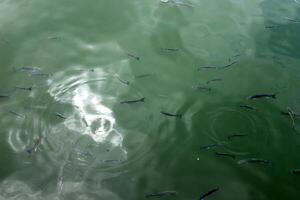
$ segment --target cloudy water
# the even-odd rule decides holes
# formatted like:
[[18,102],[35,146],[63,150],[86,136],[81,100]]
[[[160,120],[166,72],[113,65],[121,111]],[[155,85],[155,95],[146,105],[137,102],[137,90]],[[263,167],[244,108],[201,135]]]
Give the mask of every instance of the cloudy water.
[[183,199],[252,200],[297,199],[300,195],[300,162],[299,158],[300,142],[300,67],[300,1],[296,0],[79,0],[0,0],[0,117],[1,125],[0,156],[0,199],[7,200],[97,200]]

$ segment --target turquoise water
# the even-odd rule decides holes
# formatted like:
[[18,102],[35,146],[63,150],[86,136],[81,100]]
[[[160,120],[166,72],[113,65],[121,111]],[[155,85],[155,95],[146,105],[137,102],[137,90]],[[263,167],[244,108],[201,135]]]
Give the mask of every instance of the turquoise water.
[[[131,200],[144,199],[144,193],[157,193],[165,191],[177,191],[176,196],[157,197],[164,199],[199,199],[201,195],[215,188],[220,189],[206,199],[256,200],[299,199],[299,187],[300,176],[290,172],[300,168],[299,152],[300,144],[300,122],[295,113],[300,112],[299,98],[300,62],[300,2],[293,0],[187,0],[163,2],[156,0],[71,0],[0,0],[0,7],[0,73],[1,156],[0,175],[0,199],[91,200],[95,199],[112,200]],[[277,98],[246,99],[255,94],[275,94]],[[264,163],[240,163],[246,159],[264,159]],[[139,102],[125,104],[119,102],[135,100]],[[183,116],[165,116],[161,112]],[[217,144],[211,148],[202,148],[211,144]],[[245,135],[229,138],[233,134]],[[216,153],[229,154],[229,156],[216,155]]]

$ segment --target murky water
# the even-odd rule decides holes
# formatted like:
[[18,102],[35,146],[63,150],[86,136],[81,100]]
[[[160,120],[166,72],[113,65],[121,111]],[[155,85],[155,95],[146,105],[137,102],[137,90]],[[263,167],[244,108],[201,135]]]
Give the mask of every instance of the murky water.
[[[300,122],[296,115],[300,110],[298,89],[300,85],[300,39],[300,3],[296,0],[174,0],[170,1],[150,0],[84,0],[21,0],[17,1],[0,0],[0,49],[1,61],[0,76],[1,154],[0,177],[0,199],[95,200],[131,200],[144,199],[145,193],[157,193],[165,191],[176,191],[178,195],[161,197],[165,199],[198,199],[207,192],[219,187],[207,199],[257,200],[292,199],[299,197],[300,176],[290,171],[300,168],[299,152],[300,146]],[[276,95],[276,99],[266,98],[251,100],[246,98],[257,94]]]

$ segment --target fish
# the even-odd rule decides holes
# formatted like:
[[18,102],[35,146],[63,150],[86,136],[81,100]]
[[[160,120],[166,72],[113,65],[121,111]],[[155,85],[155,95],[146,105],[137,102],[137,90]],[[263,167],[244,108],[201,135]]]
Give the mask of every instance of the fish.
[[58,40],[63,38],[59,36],[50,36],[48,37],[47,38],[47,39],[52,40]]
[[39,137],[36,141],[33,147],[25,151],[29,154],[33,154],[32,153],[37,151],[37,148],[41,145],[42,141],[43,138],[40,136]]
[[292,128],[295,129],[295,124],[293,112],[288,106],[287,109],[289,115],[292,122]]
[[214,148],[222,146],[224,146],[224,143],[213,143],[215,144],[210,144],[202,146],[200,149],[205,150]]
[[199,200],[203,200],[207,197],[218,191],[219,191],[219,187],[215,187],[217,188],[214,188],[210,190],[204,194],[199,198]]
[[217,69],[219,67],[213,66],[202,66],[204,67],[199,67],[198,70],[198,72],[201,68],[206,69]]
[[67,119],[67,117],[66,117],[62,114],[57,112],[54,114],[58,117],[62,118],[63,119]]
[[236,156],[232,154],[225,153],[215,152],[216,155],[221,156],[230,157],[234,159],[236,158]]
[[26,66],[22,67],[16,68],[16,71],[25,72],[32,73],[39,72],[42,70],[40,68],[36,67],[29,67]]
[[240,108],[244,108],[250,110],[256,110],[256,108],[248,105],[239,105]]
[[220,78],[215,78],[217,79],[213,79],[206,82],[206,84],[208,84],[212,82],[218,81],[222,81],[224,79]]
[[135,76],[135,78],[142,78],[152,76],[154,74],[143,74]]
[[145,102],[145,97],[142,97],[142,98],[134,100],[131,100],[121,101],[120,104],[129,104],[141,102]]
[[293,19],[288,17],[285,18],[285,19],[291,22],[296,23],[300,23],[300,20]]
[[279,28],[281,26],[279,25],[268,25],[270,26],[265,26],[265,28],[270,29],[275,28]]
[[31,91],[32,89],[32,87],[27,87],[15,86],[16,89],[24,90]]
[[48,77],[52,75],[48,73],[35,72],[30,74],[32,75],[30,76],[37,76]]
[[300,169],[292,169],[291,172],[293,174],[299,175],[300,173]]
[[237,63],[238,63],[238,61],[234,61],[224,66],[218,68],[223,69],[224,69],[228,68]]
[[241,165],[242,164],[251,164],[249,163],[257,164],[261,164],[272,165],[272,162],[271,161],[257,158],[249,158],[251,159],[247,159],[239,160],[237,163]]
[[182,118],[182,114],[175,114],[162,111],[160,113],[167,116],[173,117]]
[[196,86],[196,88],[194,89],[201,90],[211,91],[213,89],[210,87],[200,86]]
[[244,137],[249,135],[243,134],[233,134],[231,135],[230,135],[226,138],[229,140],[236,137]]
[[92,68],[90,69],[75,69],[78,71],[83,71],[81,72],[85,71],[92,72],[96,71]]
[[256,95],[255,95],[247,97],[248,100],[253,100],[261,98],[269,98],[276,99],[276,94],[258,94]]
[[[300,114],[292,112],[292,115],[295,117],[300,117]],[[281,114],[284,115],[290,115],[289,112],[281,111]]]
[[201,68],[208,69],[224,69],[228,68],[233,65],[237,63],[238,63],[238,61],[234,61],[226,65],[218,67],[216,66],[205,66],[198,68],[198,72]]
[[172,196],[178,195],[177,194],[177,192],[175,191],[162,191],[164,192],[154,193],[145,193],[145,198],[157,197]]
[[11,97],[8,95],[0,95],[0,99],[7,98]]
[[129,81],[123,80],[118,77],[116,77],[120,82],[126,85],[129,85],[131,83]]
[[136,56],[132,54],[128,53],[127,55],[130,57],[131,57],[137,60],[140,60],[140,57],[138,56]]
[[9,113],[18,117],[22,118],[26,117],[24,115],[20,114],[15,111],[11,110],[9,110]]
[[179,51],[179,49],[175,48],[162,48],[162,50],[171,51]]

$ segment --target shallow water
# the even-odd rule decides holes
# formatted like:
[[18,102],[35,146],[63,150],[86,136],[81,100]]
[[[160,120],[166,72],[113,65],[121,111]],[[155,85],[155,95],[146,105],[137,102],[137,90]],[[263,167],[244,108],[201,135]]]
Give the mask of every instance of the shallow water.
[[[182,0],[163,2],[156,0],[98,0],[74,1],[64,0],[22,0],[16,1],[0,0],[0,51],[1,55],[0,82],[0,102],[1,132],[0,199],[37,199],[128,200],[143,199],[145,193],[155,193],[165,191],[177,191],[177,195],[163,198],[168,199],[196,199],[213,188],[220,187],[218,191],[207,198],[216,200],[225,199],[239,200],[296,199],[300,196],[299,187],[300,176],[291,173],[292,169],[300,168],[299,152],[300,144],[300,120],[294,117],[295,125],[293,130],[291,115],[282,115],[281,111],[288,112],[288,107],[296,113],[300,111],[298,88],[300,79],[299,61],[300,57],[300,3],[295,0],[201,0]],[[246,100],[250,95],[263,94],[276,94],[276,99]],[[242,162],[250,157],[270,161],[272,165],[260,163],[256,164]],[[119,104],[123,101],[138,100],[144,97],[146,102]],[[163,115],[161,111],[173,114],[182,114],[182,118]],[[217,156],[215,152],[234,155],[235,159],[229,156]],[[229,138],[233,134],[246,135]],[[253,109],[244,108],[239,105],[246,105]]]

